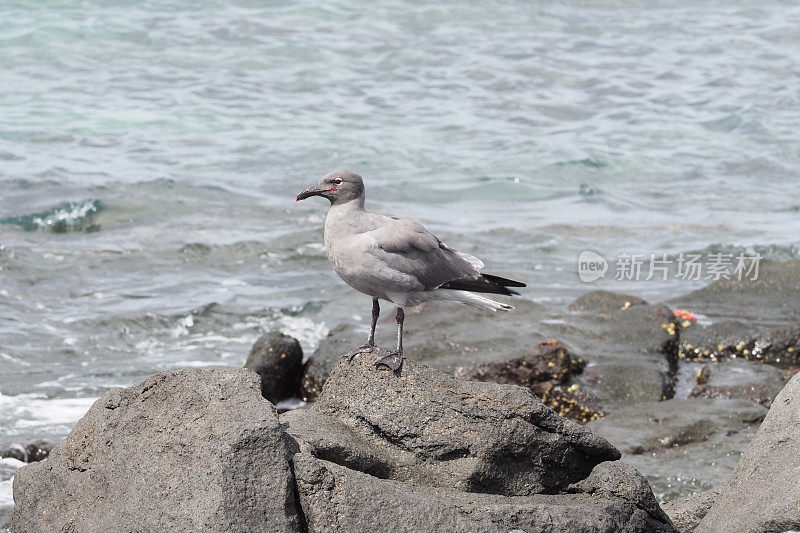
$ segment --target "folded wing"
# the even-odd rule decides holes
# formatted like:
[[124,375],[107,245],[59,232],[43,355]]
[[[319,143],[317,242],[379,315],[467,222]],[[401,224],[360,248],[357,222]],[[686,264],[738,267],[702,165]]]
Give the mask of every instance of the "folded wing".
[[524,286],[524,284],[495,276],[481,274],[479,270],[484,266],[480,260],[470,255],[450,248],[429,232],[420,224],[412,220],[394,217],[383,217],[386,219],[374,229],[365,234],[374,241],[370,251],[388,268],[416,278],[426,290],[445,289],[512,295],[517,293],[505,287],[511,286]]

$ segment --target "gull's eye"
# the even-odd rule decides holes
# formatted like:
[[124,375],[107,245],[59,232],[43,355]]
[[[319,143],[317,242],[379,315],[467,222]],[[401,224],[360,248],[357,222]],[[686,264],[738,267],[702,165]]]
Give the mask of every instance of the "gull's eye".
[[340,178],[335,178],[331,183],[338,184],[342,183],[342,179]]

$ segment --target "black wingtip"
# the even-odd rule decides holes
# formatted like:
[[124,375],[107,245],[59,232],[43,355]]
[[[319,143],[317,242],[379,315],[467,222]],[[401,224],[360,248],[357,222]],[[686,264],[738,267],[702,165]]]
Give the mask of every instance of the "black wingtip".
[[478,279],[461,279],[449,281],[439,287],[444,289],[461,290],[479,293],[499,294],[508,296],[519,295],[519,293],[506,287],[526,287],[524,283],[500,277],[487,274],[482,274]]
[[482,277],[487,279],[492,282],[498,285],[505,287],[524,287],[528,286],[525,283],[513,280],[489,274],[482,274]]

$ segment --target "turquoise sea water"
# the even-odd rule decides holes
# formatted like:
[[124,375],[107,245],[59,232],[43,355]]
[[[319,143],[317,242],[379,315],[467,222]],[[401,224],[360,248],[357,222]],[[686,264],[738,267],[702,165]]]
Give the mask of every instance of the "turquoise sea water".
[[[0,442],[62,437],[91,402],[113,386],[128,385],[166,367],[240,364],[259,332],[276,326],[300,337],[307,351],[336,323],[367,320],[369,302],[336,280],[322,249],[323,201],[295,204],[293,195],[331,169],[348,168],[365,176],[369,205],[386,213],[416,217],[451,245],[482,257],[489,271],[529,282],[522,296],[558,306],[589,289],[575,275],[578,253],[589,248],[602,254],[746,251],[786,260],[798,258],[800,208],[800,5],[796,2],[517,2],[477,3],[189,1],[6,1],[0,10]],[[608,282],[595,285],[661,299],[696,288],[692,281]],[[9,482],[0,480],[0,506],[10,506]]]

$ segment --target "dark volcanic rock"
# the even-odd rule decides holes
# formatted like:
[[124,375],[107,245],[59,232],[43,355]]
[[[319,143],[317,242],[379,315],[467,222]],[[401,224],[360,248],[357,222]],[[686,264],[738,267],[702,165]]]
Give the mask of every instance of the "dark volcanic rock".
[[700,532],[716,532],[731,531],[744,532],[784,531],[800,529],[800,454],[800,433],[797,428],[800,423],[800,375],[795,375],[780,394],[776,397],[770,410],[750,445],[727,482],[718,488],[719,495],[704,517],[695,531]]
[[544,492],[555,492],[585,477],[597,463],[619,458],[617,450],[581,426],[560,417],[540,402],[529,390],[514,386],[462,380],[412,361],[406,361],[399,375],[389,371],[375,371],[372,363],[375,353],[335,367],[318,401],[308,411],[285,413],[280,419],[288,424],[288,432],[298,440],[301,450],[312,452],[314,456],[381,477],[435,486],[446,486],[470,492],[485,492],[509,495],[527,495]]
[[82,532],[139,531],[167,531],[252,532],[299,531],[300,521],[296,511],[292,479],[284,438],[273,406],[261,397],[259,380],[252,372],[241,369],[191,369],[163,372],[129,388],[112,390],[106,398],[96,401],[66,439],[54,448],[47,460],[19,468],[14,480],[15,509],[11,529],[16,533],[56,531]]
[[262,335],[256,342],[249,353],[244,366],[255,371],[261,377],[261,387],[263,397],[274,403],[287,399],[300,396],[300,388],[303,371],[303,351],[297,339],[276,331]]
[[52,445],[46,441],[42,440],[37,440],[26,445],[25,450],[25,454],[27,462],[37,462],[46,459],[49,455],[52,449]]
[[[556,342],[546,342],[538,345],[532,352],[518,358],[480,363],[471,367],[459,367],[454,374],[459,378],[466,379],[524,386],[531,388],[538,383],[548,381],[558,384],[566,383],[571,378],[573,367],[573,361],[567,349]],[[579,371],[586,365],[582,360],[576,360],[575,368]]]
[[769,408],[773,399],[783,388],[787,381],[786,371],[771,365],[755,361],[747,361],[738,358],[711,363],[682,361],[678,381],[676,398],[714,398],[747,399]]
[[567,387],[562,386],[570,381],[572,375],[582,372],[586,364],[582,359],[571,356],[566,347],[553,340],[541,343],[531,352],[519,358],[481,363],[470,367],[459,367],[455,373],[457,377],[479,381],[489,381],[497,383],[512,384],[530,388],[547,405],[563,416],[583,422],[602,417],[602,413],[594,398],[584,391],[580,391],[577,384]]
[[26,461],[26,452],[24,446],[17,444],[13,445],[3,446],[0,450],[0,458],[12,458],[21,461]]
[[655,501],[645,480],[630,468],[616,462],[597,465],[588,479],[571,487],[569,494],[514,497],[460,492],[449,488],[411,485],[391,480],[380,479],[330,462],[318,459],[307,453],[300,453],[294,456],[294,465],[300,499],[310,531],[317,533],[380,531],[388,533],[399,532],[448,532],[493,533],[499,531],[523,531],[530,533],[561,531],[580,532],[670,532],[675,530]]
[[648,305],[647,302],[639,297],[602,290],[597,290],[588,293],[578,298],[569,304],[568,308],[573,311],[588,311],[586,310],[607,312],[617,310],[622,310],[637,305]]

